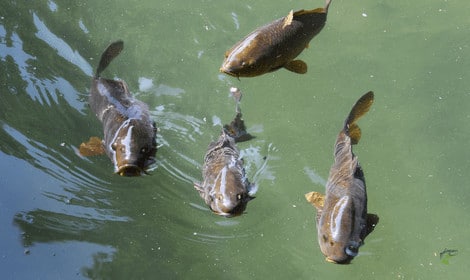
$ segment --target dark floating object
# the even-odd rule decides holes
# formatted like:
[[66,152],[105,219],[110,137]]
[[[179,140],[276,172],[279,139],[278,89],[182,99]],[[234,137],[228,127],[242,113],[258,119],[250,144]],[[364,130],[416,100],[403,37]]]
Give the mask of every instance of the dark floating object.
[[95,75],[93,79],[89,99],[90,107],[97,117],[103,124],[104,136],[103,141],[96,137],[91,137],[89,141],[80,145],[80,154],[86,156],[96,155],[106,153],[113,163],[115,168],[115,172],[122,176],[137,176],[145,173],[149,166],[155,163],[155,155],[157,150],[156,135],[157,129],[154,121],[151,120],[149,113],[148,106],[144,103],[134,98],[129,91],[127,84],[121,80],[114,80],[102,78],[100,75],[114,58],[118,56],[123,49],[123,41],[116,41],[108,46],[102,55],[100,62]]
[[374,229],[379,220],[377,215],[367,213],[367,195],[364,175],[357,158],[352,151],[352,145],[357,144],[361,136],[361,131],[355,122],[362,116],[369,111],[374,99],[374,92],[368,92],[359,99],[353,107],[349,115],[346,119],[343,127],[336,139],[334,154],[335,162],[331,168],[326,187],[326,196],[317,192],[310,192],[305,195],[306,199],[317,208],[316,220],[318,235],[318,240],[322,253],[326,256],[326,260],[333,263],[348,264],[358,253],[359,247],[363,245],[365,237]]
[[225,53],[225,58],[221,67],[220,71],[226,74],[237,77],[253,77],[277,70],[284,67],[288,70],[296,73],[303,74],[307,72],[307,64],[301,60],[294,60],[308,45],[312,38],[318,34],[325,25],[327,17],[328,10],[331,0],[326,0],[326,4],[325,8],[319,8],[312,10],[300,10],[295,12],[291,11],[287,16],[274,21],[255,30],[237,43]]
[[458,250],[454,249],[449,249],[445,248],[442,252],[439,253],[439,256],[442,263],[448,265],[449,263],[450,258],[455,256],[458,254]]
[[247,133],[239,106],[239,102],[241,98],[241,93],[237,88],[232,88],[231,91],[237,102],[236,116],[230,125],[225,125],[217,141],[210,144],[204,158],[203,171],[203,184],[195,183],[194,186],[211,210],[216,214],[227,217],[232,217],[240,215],[245,211],[248,202],[252,200],[257,190],[257,186],[249,182],[244,169],[243,164],[236,142],[246,141],[254,137]]
[[255,137],[246,132],[246,127],[242,118],[241,110],[239,105],[242,97],[242,93],[238,88],[232,87],[230,90],[231,94],[234,98],[236,102],[236,115],[233,121],[229,124],[224,125],[224,131],[230,136],[235,139],[236,142],[242,142],[250,140]]

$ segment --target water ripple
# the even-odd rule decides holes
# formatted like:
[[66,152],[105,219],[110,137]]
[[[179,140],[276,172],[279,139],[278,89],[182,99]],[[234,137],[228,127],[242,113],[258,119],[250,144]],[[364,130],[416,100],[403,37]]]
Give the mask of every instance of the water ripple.
[[83,71],[86,75],[91,76],[93,75],[93,70],[91,66],[77,51],[72,49],[66,42],[50,31],[43,21],[33,12],[33,20],[35,25],[38,30],[36,33],[37,37],[42,40],[46,43],[52,48],[56,50],[57,54],[76,66]]

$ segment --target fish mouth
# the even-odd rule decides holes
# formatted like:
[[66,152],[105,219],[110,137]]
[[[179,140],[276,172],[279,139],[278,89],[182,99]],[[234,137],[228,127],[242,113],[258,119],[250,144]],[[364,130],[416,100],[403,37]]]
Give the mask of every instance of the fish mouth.
[[132,177],[137,176],[141,176],[144,172],[141,167],[131,164],[126,164],[128,165],[120,166],[118,169],[116,173],[120,175],[121,176]]
[[234,77],[239,78],[239,75],[236,74],[228,70],[224,67],[223,66],[218,70],[221,72]]
[[214,213],[218,215],[223,217],[230,218],[234,216],[232,213],[221,212],[219,211],[215,211],[211,209],[213,212]]
[[325,260],[328,262],[333,263],[338,263],[336,261],[328,257],[327,256]]
[[214,213],[219,216],[221,216],[227,218],[231,218],[235,217],[240,216],[244,213],[242,212],[225,212],[215,211],[211,209],[213,213]]
[[350,263],[352,258],[350,257],[347,258],[343,260],[335,260],[328,257],[326,257],[325,260],[330,263],[339,264],[348,264]]

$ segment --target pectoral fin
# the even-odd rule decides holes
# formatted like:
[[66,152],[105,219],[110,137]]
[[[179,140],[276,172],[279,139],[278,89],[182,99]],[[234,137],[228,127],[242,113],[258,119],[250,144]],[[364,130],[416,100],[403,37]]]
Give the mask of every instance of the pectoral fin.
[[286,69],[295,73],[301,74],[305,74],[307,71],[307,65],[304,61],[300,60],[294,60],[289,62],[283,67],[286,68]]
[[198,191],[200,196],[203,198],[204,198],[204,189],[201,185],[200,183],[196,182],[194,182],[194,188]]
[[251,183],[250,185],[249,183],[247,190],[248,188],[248,194],[249,196],[254,198],[254,196],[258,190],[258,185],[253,183]]
[[80,155],[85,156],[92,156],[104,154],[105,152],[101,139],[97,137],[90,137],[89,141],[85,143],[81,143],[79,149],[79,151]]
[[368,212],[367,216],[366,227],[366,234],[364,237],[364,238],[375,229],[375,227],[378,223],[379,222],[379,218],[378,216],[374,214],[369,214]]
[[310,192],[304,195],[307,201],[313,205],[316,209],[320,211],[323,209],[325,197],[323,194],[316,192]]

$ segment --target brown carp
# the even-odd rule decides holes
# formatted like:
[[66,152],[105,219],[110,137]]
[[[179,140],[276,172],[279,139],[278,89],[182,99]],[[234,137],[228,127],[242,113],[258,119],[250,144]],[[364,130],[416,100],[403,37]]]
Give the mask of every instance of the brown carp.
[[219,71],[235,77],[253,77],[277,70],[283,67],[295,73],[303,74],[307,72],[307,64],[301,60],[294,60],[308,45],[312,38],[318,34],[325,25],[329,6],[331,0],[326,0],[326,4],[325,8],[319,8],[312,10],[300,10],[295,12],[291,11],[287,16],[270,23],[255,30],[237,43],[225,53],[225,59]]
[[326,184],[326,195],[315,192],[306,193],[305,197],[317,210],[316,223],[318,234],[318,241],[322,252],[325,256],[327,261],[335,263],[349,263],[358,253],[359,248],[364,242],[365,237],[374,229],[379,219],[376,215],[367,213],[367,197],[365,180],[363,171],[357,159],[352,150],[352,145],[357,144],[361,136],[361,130],[355,122],[370,109],[374,99],[374,92],[368,92],[359,99],[353,107],[349,115],[346,119],[343,128],[337,137],[334,150],[335,162],[331,168],[328,180]]
[[101,141],[101,149],[98,147],[100,142],[98,138],[92,137],[88,143],[83,143],[80,147],[80,153],[87,156],[102,153],[106,153],[113,163],[115,168],[115,172],[122,176],[135,176],[142,175],[155,161],[155,155],[157,150],[156,135],[157,130],[155,122],[150,117],[148,107],[146,104],[134,98],[129,91],[127,84],[121,80],[114,80],[102,78],[101,73],[109,64],[114,58],[118,56],[123,49],[123,41],[116,41],[109,45],[102,55],[95,75],[92,82],[89,99],[89,103],[92,110],[103,125],[104,135],[103,141]]
[[216,214],[227,217],[232,217],[240,215],[245,211],[248,202],[253,199],[257,189],[256,185],[249,182],[243,166],[243,161],[240,157],[240,153],[235,143],[252,139],[252,136],[246,132],[244,122],[238,105],[241,95],[237,96],[240,92],[236,89],[231,91],[237,101],[237,115],[230,125],[225,125],[217,141],[210,144],[204,158],[203,171],[203,184],[195,183],[194,186],[211,210]]

